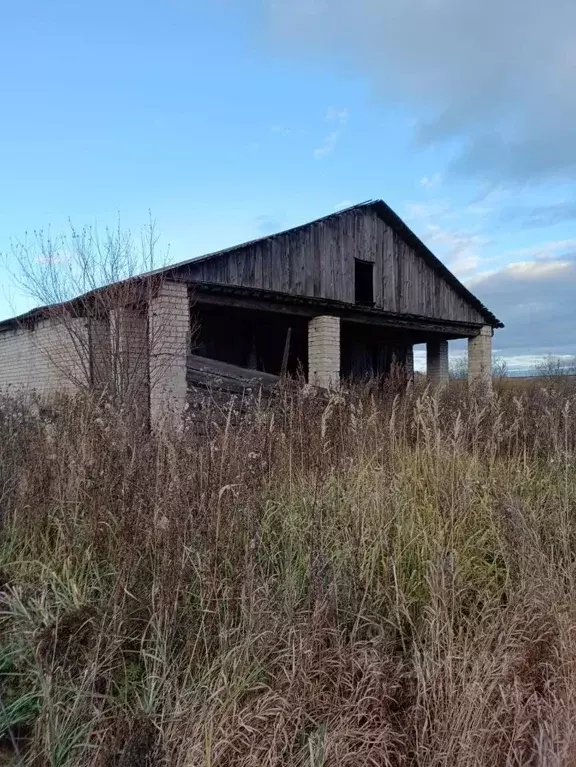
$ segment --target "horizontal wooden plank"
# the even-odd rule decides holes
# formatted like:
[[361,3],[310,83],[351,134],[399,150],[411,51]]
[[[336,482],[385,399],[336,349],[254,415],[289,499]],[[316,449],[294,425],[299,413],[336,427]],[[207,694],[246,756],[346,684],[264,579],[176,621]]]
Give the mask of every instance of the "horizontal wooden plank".
[[230,364],[222,361],[196,355],[187,355],[187,379],[188,385],[208,387],[239,394],[248,389],[263,389],[268,390],[274,387],[279,381],[279,377],[271,374]]
[[295,302],[288,296],[286,302],[270,298],[246,295],[227,295],[223,293],[203,293],[199,291],[195,294],[195,302],[199,305],[219,305],[225,307],[232,307],[311,318],[323,314],[337,316],[346,321],[384,327],[409,329],[422,332],[443,334],[446,339],[466,338],[475,335],[479,332],[481,325],[477,324],[443,322],[439,320],[408,317],[391,312],[387,313],[375,311],[363,311],[359,308],[327,303],[322,305],[312,302]]

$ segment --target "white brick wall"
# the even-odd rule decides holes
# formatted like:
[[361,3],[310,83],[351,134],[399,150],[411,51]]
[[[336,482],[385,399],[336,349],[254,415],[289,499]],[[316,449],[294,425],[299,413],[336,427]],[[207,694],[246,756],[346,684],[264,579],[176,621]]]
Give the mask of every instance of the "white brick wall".
[[468,374],[469,382],[474,384],[481,383],[487,386],[491,386],[492,376],[492,337],[493,331],[490,326],[484,326],[480,331],[478,335],[468,339]]
[[186,364],[190,341],[190,315],[187,284],[165,281],[145,311],[123,308],[113,309],[107,319],[71,319],[63,323],[56,318],[41,320],[32,329],[23,327],[0,332],[0,388],[30,388],[42,393],[58,391],[74,391],[78,385],[85,386],[94,383],[103,388],[113,381],[116,392],[133,400],[141,400],[143,409],[149,405],[152,424],[168,414],[181,414],[187,400]]
[[38,321],[33,328],[21,326],[15,329],[0,331],[0,388],[24,388],[33,389],[41,393],[48,393],[60,391],[73,391],[77,385],[85,385],[89,382],[88,337],[87,321],[81,318],[72,318],[63,323],[55,317]]
[[110,323],[109,318],[104,318],[100,319],[92,318],[90,321],[90,345],[92,357],[92,381],[95,386],[102,390],[107,389],[111,386],[112,380],[112,360]]
[[427,342],[427,378],[430,383],[441,383],[448,380],[449,373],[448,358],[448,342],[443,340]]
[[166,416],[180,416],[185,406],[187,392],[186,365],[190,342],[190,312],[187,287],[186,283],[164,282],[160,288],[156,297],[151,300],[148,313],[149,342],[150,346],[150,414],[152,424],[158,423]]
[[340,379],[340,318],[331,316],[320,316],[312,319],[308,326],[308,356],[309,382],[325,388],[338,387]]
[[110,373],[115,392],[123,401],[135,404],[141,412],[147,411],[149,406],[149,377],[148,318],[146,310],[124,307],[120,307],[110,311],[109,334]]

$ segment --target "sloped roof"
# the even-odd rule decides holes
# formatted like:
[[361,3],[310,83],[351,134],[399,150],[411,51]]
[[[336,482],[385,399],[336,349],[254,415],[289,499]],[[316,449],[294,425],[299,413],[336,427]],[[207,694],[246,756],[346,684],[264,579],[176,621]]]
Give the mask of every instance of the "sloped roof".
[[177,272],[180,268],[218,258],[224,257],[239,250],[267,240],[294,233],[318,223],[331,220],[354,211],[372,211],[377,215],[423,258],[428,265],[440,274],[443,278],[461,297],[482,314],[488,324],[495,328],[503,328],[503,324],[480,300],[459,281],[456,277],[429,249],[396,213],[382,200],[368,200],[298,226],[259,238],[237,245],[176,264],[166,268],[157,270],[150,274],[156,274],[169,271]]
[[[457,293],[483,316],[487,324],[495,328],[504,328],[503,323],[472,293],[454,275],[429,249],[394,211],[382,200],[370,200],[335,212],[298,226],[191,259],[151,271],[131,279],[140,279],[163,274],[177,276],[179,270],[190,265],[195,265],[210,260],[224,257],[237,251],[261,242],[297,232],[321,222],[328,221],[355,211],[373,212],[377,215],[423,258],[427,264],[439,274]],[[10,326],[32,316],[51,307],[38,307],[22,315],[0,322],[0,328]]]

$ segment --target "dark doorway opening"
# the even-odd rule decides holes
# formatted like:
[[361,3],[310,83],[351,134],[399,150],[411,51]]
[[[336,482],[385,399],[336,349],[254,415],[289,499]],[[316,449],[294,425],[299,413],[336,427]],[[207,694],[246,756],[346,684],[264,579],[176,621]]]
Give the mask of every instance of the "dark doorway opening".
[[365,261],[359,259],[355,259],[355,303],[367,306],[374,306],[374,263]]
[[393,365],[405,365],[408,348],[412,346],[412,338],[396,330],[350,322],[342,322],[341,329],[341,371],[342,377],[352,380],[360,380],[374,376],[378,377],[390,375]]
[[198,307],[199,334],[193,353],[197,355],[251,369],[278,375],[282,373],[294,374],[307,372],[308,355],[307,339],[308,323],[306,318],[279,313],[249,310],[232,307],[203,305]]

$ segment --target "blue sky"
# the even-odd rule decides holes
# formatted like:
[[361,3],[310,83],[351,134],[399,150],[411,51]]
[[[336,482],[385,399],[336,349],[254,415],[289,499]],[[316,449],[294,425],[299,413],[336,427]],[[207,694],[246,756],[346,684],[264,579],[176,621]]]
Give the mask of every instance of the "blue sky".
[[64,229],[68,217],[76,224],[114,224],[119,214],[123,225],[138,232],[151,209],[173,260],[181,260],[312,219],[347,204],[383,197],[508,326],[494,338],[496,351],[522,367],[544,353],[576,354],[576,193],[576,63],[570,31],[576,28],[576,11],[567,0],[554,0],[545,10],[534,3],[458,0],[356,0],[163,0],[82,2],[57,0],[24,0],[2,4],[0,30],[0,82],[3,109],[0,124],[0,249],[3,253],[1,317],[29,307],[31,302],[10,286],[10,240],[36,228]]

